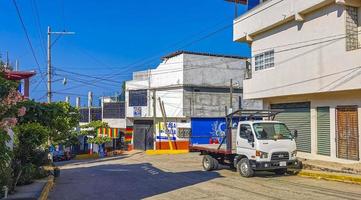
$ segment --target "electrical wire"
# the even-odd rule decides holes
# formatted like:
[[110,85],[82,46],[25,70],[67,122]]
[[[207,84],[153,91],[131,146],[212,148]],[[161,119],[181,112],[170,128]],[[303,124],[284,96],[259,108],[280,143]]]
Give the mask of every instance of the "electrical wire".
[[37,58],[32,44],[27,30],[22,17],[18,6],[16,2],[16,0],[14,0],[12,1],[16,9],[17,14],[22,26],[22,28],[26,36],[28,44],[30,48],[34,59],[36,63],[42,79],[42,82],[43,80],[45,85],[45,80],[43,76],[42,75],[42,71],[39,63]]

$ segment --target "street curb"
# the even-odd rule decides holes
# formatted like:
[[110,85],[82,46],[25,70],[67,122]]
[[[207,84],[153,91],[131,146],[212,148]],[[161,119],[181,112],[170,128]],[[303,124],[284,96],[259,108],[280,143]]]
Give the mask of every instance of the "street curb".
[[187,150],[147,150],[146,153],[148,155],[158,155],[173,154],[185,154],[190,152]]
[[46,184],[45,184],[39,197],[38,200],[47,200],[48,198],[49,193],[52,188],[54,184],[54,176],[50,175],[48,178],[48,180]]
[[361,176],[344,174],[339,173],[325,172],[309,170],[301,170],[298,174],[298,176],[305,177],[307,177],[317,179],[322,179],[326,180],[342,182],[347,183],[357,184],[361,185]]

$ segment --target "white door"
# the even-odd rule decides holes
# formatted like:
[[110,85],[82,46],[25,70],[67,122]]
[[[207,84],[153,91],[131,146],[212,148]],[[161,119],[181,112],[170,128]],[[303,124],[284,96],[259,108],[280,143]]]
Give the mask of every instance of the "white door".
[[[255,159],[251,157],[254,156],[255,156],[255,147],[254,142],[249,141],[249,135],[255,136],[253,135],[251,126],[248,124],[240,124],[238,136],[237,137],[237,144],[236,142],[237,148],[237,154],[244,155],[245,155],[250,159]],[[254,137],[253,136],[253,139],[254,141]]]

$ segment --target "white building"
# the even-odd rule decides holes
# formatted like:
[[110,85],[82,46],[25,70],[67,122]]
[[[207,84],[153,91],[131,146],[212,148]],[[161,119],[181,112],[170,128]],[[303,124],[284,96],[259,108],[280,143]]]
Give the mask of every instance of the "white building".
[[[250,107],[254,106],[253,101],[242,101],[242,81],[244,78],[244,71],[246,67],[246,59],[241,57],[180,51],[164,57],[162,63],[155,69],[133,73],[133,80],[126,82],[126,115],[134,124],[134,132],[133,143],[135,149],[155,149],[169,148],[166,136],[163,131],[162,116],[159,99],[164,102],[165,112],[169,122],[167,126],[175,134],[173,140],[176,140],[176,145],[181,149],[188,148],[188,142],[186,139],[182,140],[180,135],[185,134],[190,128],[190,117],[219,117],[225,115],[225,106],[230,106],[230,80],[233,79],[233,92],[232,105],[233,109],[238,109],[241,107]],[[156,142],[154,141],[153,130],[153,115],[156,116]],[[153,107],[155,107],[155,115]]]
[[281,108],[287,111],[277,118],[287,123],[291,129],[298,129],[299,135],[297,141],[299,156],[324,160],[342,162],[360,162],[361,130],[360,120],[361,116],[361,48],[360,28],[361,18],[361,0],[268,0],[234,20],[234,41],[251,43],[252,50],[252,67],[249,71],[249,79],[243,81],[245,99],[263,99],[265,108]]

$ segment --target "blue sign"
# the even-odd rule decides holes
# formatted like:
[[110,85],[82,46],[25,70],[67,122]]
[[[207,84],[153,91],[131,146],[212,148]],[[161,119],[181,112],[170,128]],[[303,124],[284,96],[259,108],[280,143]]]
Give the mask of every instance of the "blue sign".
[[133,107],[133,116],[136,117],[141,117],[142,111],[142,107],[138,106],[137,107]]

